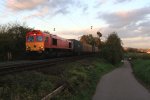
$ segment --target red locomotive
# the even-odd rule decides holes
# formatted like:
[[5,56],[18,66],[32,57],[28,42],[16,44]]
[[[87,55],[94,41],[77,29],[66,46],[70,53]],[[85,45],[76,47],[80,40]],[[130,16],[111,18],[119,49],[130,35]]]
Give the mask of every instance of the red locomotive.
[[51,51],[71,51],[72,49],[72,41],[65,39],[62,38],[55,35],[50,34],[45,32],[43,32],[39,30],[34,30],[26,34],[26,51],[31,52],[38,52],[42,53],[40,52]]
[[44,53],[44,57],[57,56],[59,56],[64,55],[62,56],[69,55],[75,55],[86,54],[99,52],[98,48],[89,44],[81,43],[80,41],[73,39],[69,39],[71,40],[64,39],[55,35],[50,34],[46,32],[43,32],[39,30],[34,30],[32,31],[27,33],[26,36],[26,51],[32,54],[35,54],[32,52],[38,52],[38,54],[42,54],[43,55]]

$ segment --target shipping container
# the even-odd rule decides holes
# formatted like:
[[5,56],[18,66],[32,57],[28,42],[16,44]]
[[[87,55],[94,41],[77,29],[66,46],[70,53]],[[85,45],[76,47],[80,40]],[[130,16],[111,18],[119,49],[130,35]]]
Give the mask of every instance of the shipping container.
[[82,53],[82,49],[83,47],[80,41],[74,39],[70,39],[68,40],[72,41],[73,47],[73,53],[79,55]]

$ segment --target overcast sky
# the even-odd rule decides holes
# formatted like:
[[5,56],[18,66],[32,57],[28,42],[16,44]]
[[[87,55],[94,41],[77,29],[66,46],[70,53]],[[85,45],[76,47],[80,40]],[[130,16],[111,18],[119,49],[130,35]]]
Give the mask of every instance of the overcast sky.
[[[67,38],[73,38],[78,39],[84,34],[92,34],[96,37],[96,32],[99,31],[103,34],[102,40],[105,40],[110,33],[114,31],[118,33],[118,34],[121,38],[123,42],[123,46],[127,47],[146,48],[150,48],[150,0],[0,0],[0,20],[1,18],[0,25],[4,24],[17,21],[21,23],[25,22],[28,26],[36,29],[43,30],[47,30],[54,34]],[[55,27],[56,31],[52,31]],[[93,26],[92,30],[91,26]]]

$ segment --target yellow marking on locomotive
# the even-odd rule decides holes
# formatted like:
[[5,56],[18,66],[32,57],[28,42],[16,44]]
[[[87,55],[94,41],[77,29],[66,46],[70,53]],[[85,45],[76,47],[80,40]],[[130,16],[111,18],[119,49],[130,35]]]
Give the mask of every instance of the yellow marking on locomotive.
[[26,51],[38,51],[36,52],[40,51],[44,51],[44,42],[26,42]]

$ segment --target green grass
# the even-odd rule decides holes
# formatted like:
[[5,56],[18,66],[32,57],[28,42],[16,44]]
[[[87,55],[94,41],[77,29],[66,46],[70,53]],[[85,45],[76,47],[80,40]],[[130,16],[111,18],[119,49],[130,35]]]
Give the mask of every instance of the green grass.
[[144,53],[126,53],[124,56],[128,58],[131,57],[129,58],[136,59],[150,59],[150,54]]
[[67,80],[68,84],[68,89],[67,89],[60,95],[54,98],[54,100],[91,100],[93,95],[94,95],[95,90],[98,82],[100,78],[103,74],[108,72],[115,68],[115,67],[104,60],[96,58],[97,59],[91,60],[90,60],[87,62],[79,62],[70,64],[67,66],[71,68],[67,69],[69,73],[65,73],[68,74],[64,76],[68,79],[70,80]]
[[56,67],[50,67],[44,70],[43,69],[41,74],[41,72],[32,71],[28,72],[24,72],[12,75],[8,75],[4,77],[0,77],[0,100],[39,100],[54,90],[55,88],[64,83],[66,83],[66,89],[61,93],[57,96],[52,99],[55,100],[91,100],[96,88],[96,86],[101,76],[110,71],[116,67],[110,64],[106,61],[102,59],[96,58],[87,58],[89,59],[85,59],[73,62],[72,63],[62,64]]
[[1,77],[0,84],[0,98],[1,98],[0,100],[39,100],[48,93],[51,92],[54,86],[52,80],[52,75],[51,77],[46,75],[44,75],[38,72],[24,72],[19,74],[13,75],[8,75],[4,77]]
[[133,60],[132,63],[134,72],[137,77],[141,80],[149,87],[150,87],[150,59],[135,59],[137,60]]

